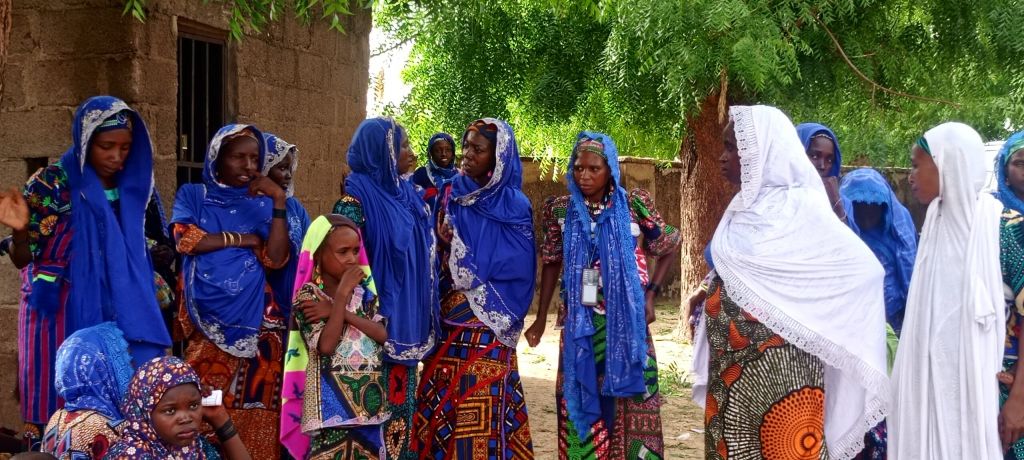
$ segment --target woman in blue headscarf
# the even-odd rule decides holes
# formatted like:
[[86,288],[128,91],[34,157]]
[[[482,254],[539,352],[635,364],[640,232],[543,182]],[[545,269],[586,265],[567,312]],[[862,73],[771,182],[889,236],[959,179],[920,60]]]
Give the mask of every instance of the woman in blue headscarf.
[[839,180],[842,157],[837,138],[831,129],[824,125],[817,123],[803,123],[796,126],[798,135],[810,160],[821,177],[834,212],[844,223],[848,220],[839,190]]
[[421,194],[423,198],[431,207],[432,212],[436,210],[436,198],[440,189],[458,173],[455,163],[455,144],[453,138],[447,133],[440,132],[433,135],[429,140],[427,146],[427,164],[417,169],[412,176],[412,181],[414,185],[422,189]]
[[120,407],[133,373],[127,343],[115,323],[108,322],[77,331],[66,339],[57,352],[55,383],[59,395],[65,402],[65,407],[52,416],[44,432],[41,450],[63,459],[102,459],[109,447],[117,441],[118,435],[114,428],[123,418]]
[[269,458],[277,458],[280,451],[278,437],[284,339],[286,320],[267,280],[266,271],[282,269],[289,257],[287,193],[271,179],[260,174],[265,161],[264,137],[254,126],[234,123],[221,128],[210,142],[203,172],[203,184],[185,184],[178,190],[172,220],[178,251],[182,254],[180,323],[188,343],[184,358],[196,371],[205,385],[224,389],[223,399],[231,418],[238,422],[245,445]]
[[[569,161],[567,179],[570,195],[548,199],[542,221],[545,237],[542,247],[543,268],[540,301],[536,321],[525,334],[532,347],[538,344],[544,331],[548,308],[559,274],[562,278],[562,303],[555,328],[562,328],[561,349],[557,382],[559,458],[619,459],[640,448],[652,455],[644,458],[662,458],[664,454],[660,415],[661,400],[658,389],[655,350],[647,324],[654,320],[654,299],[681,243],[680,233],[661,218],[648,192],[636,188],[628,193],[622,182],[617,149],[612,139],[602,133],[581,132]],[[645,258],[650,254],[657,262],[653,272],[649,272]],[[643,245],[636,242],[642,235]]]
[[45,424],[61,404],[53,384],[55,353],[65,337],[75,331],[107,321],[116,321],[128,342],[136,363],[164,354],[171,341],[158,306],[157,280],[146,238],[162,239],[159,202],[154,189],[151,143],[146,126],[138,114],[120,100],[106,95],[88,99],[76,110],[72,126],[72,145],[59,160],[32,175],[21,194],[14,190],[0,194],[0,222],[15,230],[6,248],[14,265],[23,269],[23,296],[18,320],[19,359],[19,391],[22,419],[32,424]]
[[850,172],[842,178],[840,190],[850,218],[848,224],[870,248],[881,263],[886,273],[884,290],[887,322],[898,333],[901,329],[909,286],[917,251],[917,232],[909,211],[901,204],[888,183],[880,173],[870,168],[863,168]]
[[379,313],[384,319],[388,334],[384,347],[385,373],[392,418],[384,424],[383,429],[388,458],[408,458],[416,456],[410,446],[410,435],[416,403],[415,399],[417,364],[434,346],[436,337],[437,286],[434,271],[434,241],[428,209],[409,182],[399,178],[413,157],[405,130],[392,119],[374,118],[363,121],[357,129],[348,151],[347,160],[352,172],[346,180],[347,193],[335,205],[333,212],[348,217],[360,227],[365,247],[378,291]]
[[[502,120],[487,118],[473,122],[462,137],[462,172],[442,188],[437,214],[438,254],[440,259],[441,327],[442,341],[433,355],[426,361],[418,394],[419,406],[416,414],[414,447],[425,458],[440,459],[459,458],[490,459],[534,458],[525,400],[517,366],[516,347],[533,294],[535,282],[535,251],[531,204],[521,190],[522,168],[514,135],[510,126]],[[466,423],[462,420],[476,420],[480,423]]]
[[1024,167],[1024,131],[1020,131],[1009,137],[1004,143],[996,159],[995,169],[998,177],[998,189],[996,196],[1007,208],[1012,209],[1020,213],[1024,213]]
[[288,233],[290,248],[288,263],[282,269],[269,272],[267,278],[274,293],[275,301],[281,309],[284,318],[290,318],[293,285],[296,273],[299,253],[303,239],[311,221],[307,211],[302,204],[294,195],[294,185],[295,175],[298,165],[298,151],[296,146],[273,134],[264,132],[263,134],[266,151],[266,158],[261,174],[267,176],[286,192],[286,202]]

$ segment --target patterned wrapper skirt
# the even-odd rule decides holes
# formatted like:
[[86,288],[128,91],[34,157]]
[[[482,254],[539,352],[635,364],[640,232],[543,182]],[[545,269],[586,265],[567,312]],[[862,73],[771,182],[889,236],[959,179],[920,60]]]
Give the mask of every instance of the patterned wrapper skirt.
[[[418,409],[415,415],[413,448],[420,459],[468,459],[479,460],[530,459],[534,458],[524,394],[519,374],[515,349],[502,344],[489,328],[477,322],[467,321],[458,326],[447,323],[442,325],[443,342],[424,363],[424,369],[418,393]],[[455,308],[463,313],[469,308],[463,297]],[[447,318],[466,316],[450,311]]]
[[[661,401],[658,384],[657,362],[651,335],[647,333],[647,363],[644,370],[647,391],[642,395],[631,398],[601,397],[602,417],[590,427],[589,434],[582,440],[570,421],[566,402],[563,395],[563,376],[560,353],[556,387],[556,397],[558,405],[558,453],[560,459],[592,459],[596,460],[633,459],[655,460],[664,458],[664,451],[660,411]],[[592,320],[596,331],[592,339],[598,374],[598,387],[603,378],[606,349],[606,317],[595,313]]]
[[824,367],[820,360],[786,341],[737,306],[726,293],[720,279],[712,281],[705,307],[706,330],[711,349],[705,415],[705,456],[709,459],[744,458],[781,458],[828,459],[824,433]]

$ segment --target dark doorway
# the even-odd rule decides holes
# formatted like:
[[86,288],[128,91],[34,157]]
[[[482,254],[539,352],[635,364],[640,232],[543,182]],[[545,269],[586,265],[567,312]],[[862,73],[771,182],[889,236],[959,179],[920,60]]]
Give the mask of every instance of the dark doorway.
[[206,147],[213,134],[225,123],[225,40],[217,38],[220,32],[179,23],[178,54],[178,100],[177,185],[201,182]]

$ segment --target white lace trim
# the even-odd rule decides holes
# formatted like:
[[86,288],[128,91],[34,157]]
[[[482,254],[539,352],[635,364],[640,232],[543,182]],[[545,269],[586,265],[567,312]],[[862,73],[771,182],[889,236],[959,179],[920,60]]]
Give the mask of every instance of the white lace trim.
[[79,141],[80,146],[79,165],[79,170],[84,172],[84,166],[89,150],[89,143],[93,133],[98,126],[111,116],[121,111],[126,110],[133,112],[123,101],[118,100],[112,103],[111,107],[105,110],[96,109],[86,112],[82,117],[82,129]]
[[[752,110],[750,106],[731,106],[730,111],[730,117],[733,121],[741,167],[741,189],[742,207],[745,209],[753,204],[761,188],[763,160],[759,148]],[[730,209],[736,209],[732,205]]]
[[286,191],[286,196],[291,198],[294,194],[294,179],[298,166],[298,150],[295,145],[289,143],[280,138],[275,135],[274,137],[275,141],[273,146],[266,146],[267,156],[261,173],[265,176],[269,174],[270,170],[284,159],[288,153],[292,153],[293,157],[290,169],[293,179]]
[[504,158],[502,154],[507,151],[509,145],[512,141],[512,133],[501,120],[493,118],[483,118],[482,121],[489,124],[493,124],[498,127],[496,138],[495,153],[495,168],[487,184],[467,194],[453,198],[456,202],[464,206],[472,206],[481,196],[497,186],[500,181],[507,162],[509,158]]

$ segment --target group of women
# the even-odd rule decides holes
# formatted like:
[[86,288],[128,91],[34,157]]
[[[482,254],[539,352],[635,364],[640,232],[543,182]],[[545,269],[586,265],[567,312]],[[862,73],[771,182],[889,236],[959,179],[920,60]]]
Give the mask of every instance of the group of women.
[[[293,195],[298,148],[247,123],[224,126],[209,143],[201,183],[180,186],[169,221],[164,219],[153,179],[153,149],[143,120],[121,100],[104,95],[86,100],[75,114],[69,153],[31,177],[24,189],[0,193],[0,222],[14,230],[3,248],[22,271],[24,295],[19,317],[19,386],[23,419],[39,429],[34,435],[43,451],[61,458],[339,458],[534,458],[526,398],[518,371],[516,349],[537,284],[537,247],[531,203],[522,192],[522,165],[513,129],[503,120],[484,118],[471,123],[458,141],[443,132],[428,140],[427,165],[415,171],[407,132],[392,119],[376,118],[362,121],[349,144],[344,191],[331,213],[312,219]],[[556,327],[562,330],[557,384],[559,457],[564,458],[663,458],[656,357],[648,325],[654,318],[653,301],[680,245],[680,233],[661,218],[648,192],[624,187],[615,142],[605,134],[585,132],[578,137],[568,166],[568,195],[548,200],[542,213],[540,312],[525,336],[532,346],[541,340],[556,285],[562,300]],[[186,342],[181,358],[167,356],[172,338]]]
[[[515,351],[521,334],[534,347],[542,340],[555,287],[561,300],[554,328],[561,330],[555,391],[559,458],[664,458],[657,361],[649,326],[654,319],[654,300],[681,242],[679,230],[663,221],[647,191],[624,187],[615,141],[603,133],[580,132],[568,162],[568,195],[547,199],[541,214],[539,308],[533,324],[523,329],[538,279],[533,210],[522,190],[522,166],[512,127],[489,117],[470,123],[458,142],[443,132],[428,140],[427,165],[415,171],[408,133],[392,119],[372,118],[359,124],[346,155],[351,172],[331,213],[312,219],[293,195],[298,148],[250,124],[221,127],[209,144],[201,183],[180,187],[167,223],[153,182],[152,147],[143,119],[122,101],[103,95],[88,100],[75,112],[71,147],[58,161],[34,174],[23,189],[0,193],[0,222],[14,229],[2,248],[24,275],[19,320],[19,389],[23,419],[37,425],[41,449],[60,458],[304,458],[493,459],[533,458],[533,439]],[[919,239],[910,214],[878,171],[864,168],[841,175],[839,140],[831,129],[811,122],[797,126],[773,106],[733,106],[723,136],[721,174],[738,188],[704,253],[712,270],[690,301],[695,307],[695,399],[705,407],[705,449],[707,458],[1024,458],[1024,374],[1016,364],[1024,285],[1024,132],[1008,138],[997,160],[998,191],[987,193],[982,138],[967,125],[947,122],[928,131],[912,145],[910,182],[914,197],[929,208]],[[176,311],[170,329],[187,344],[181,358],[166,356],[172,340],[161,311]]]
[[985,191],[987,163],[981,136],[967,125],[947,122],[928,131],[910,147],[912,196],[928,208],[919,240],[910,214],[878,171],[862,167],[839,177],[841,157],[837,135],[820,123],[795,125],[780,110],[765,106],[733,106],[723,135],[722,174],[740,189],[727,208],[705,253],[711,272],[690,300],[696,347],[694,400],[705,407],[705,452],[707,458],[987,458],[1024,458],[1024,390],[1016,363],[1024,284],[1024,200],[1024,132],[1008,138],[996,160],[998,191]]

